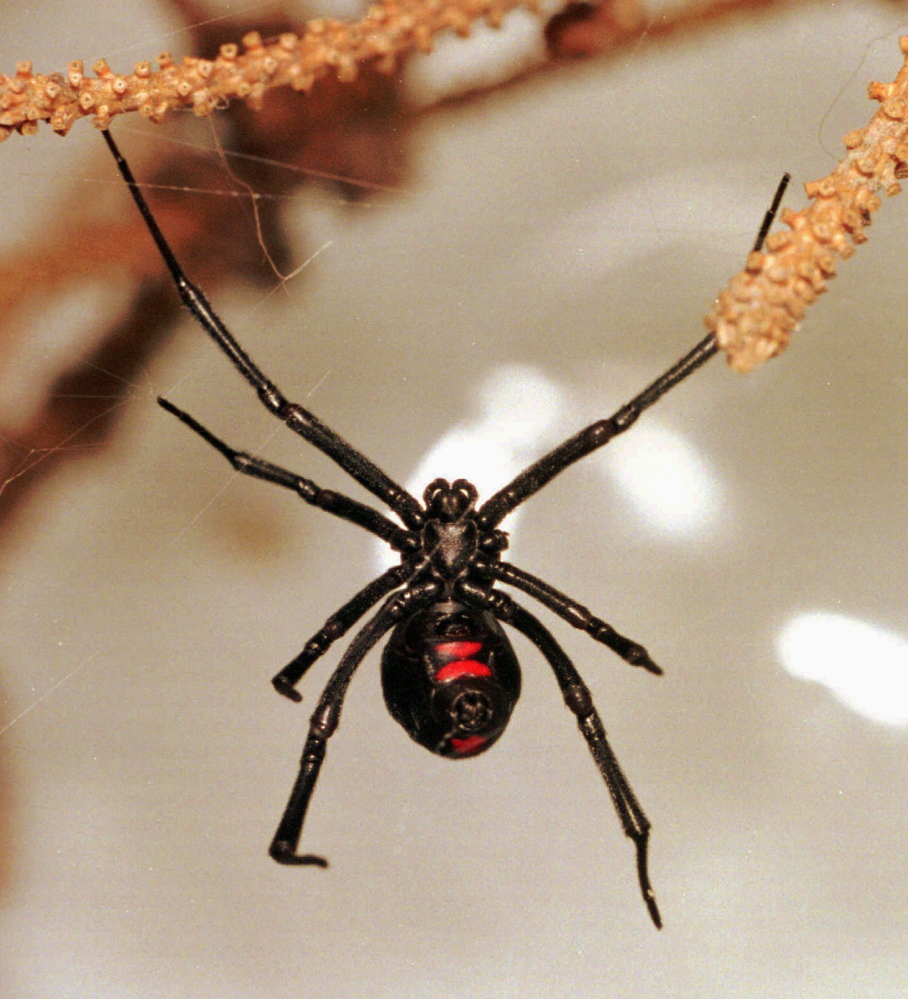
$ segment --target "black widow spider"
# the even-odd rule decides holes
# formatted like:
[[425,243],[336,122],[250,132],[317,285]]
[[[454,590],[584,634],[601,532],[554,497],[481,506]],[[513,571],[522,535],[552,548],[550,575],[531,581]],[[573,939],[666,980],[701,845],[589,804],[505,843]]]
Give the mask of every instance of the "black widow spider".
[[[332,734],[336,731],[347,686],[366,653],[390,630],[382,659],[382,685],[387,708],[415,741],[436,754],[459,760],[487,750],[503,733],[520,692],[520,667],[500,622],[509,624],[530,639],[548,662],[606,784],[626,835],[635,842],[639,884],[652,921],[661,929],[661,918],[646,868],[650,825],[615,757],[589,691],[570,660],[545,625],[494,584],[503,582],[522,591],[632,664],[655,674],[663,673],[644,648],[547,583],[500,558],[509,541],[498,526],[505,517],[567,467],[601,447],[634,424],[639,415],[716,353],[718,347],[710,334],[655,381],[609,417],[583,428],[522,472],[476,509],[477,489],[465,479],[432,481],[419,501],[306,409],[289,401],[260,370],[215,313],[204,294],[188,280],[151,213],[129,167],[107,130],[103,135],[172,276],[183,303],[256,391],[266,409],[329,457],[398,516],[403,527],[371,507],[248,453],[235,450],[165,398],[157,401],[224,456],[237,471],[293,490],[306,502],[366,529],[399,552],[401,561],[361,589],[312,636],[299,655],[272,679],[277,691],[295,701],[302,700],[295,687],[310,666],[372,607],[387,596],[380,609],[356,634],[326,686],[311,719],[298,775],[269,852],[281,864],[328,866],[322,857],[297,852],[306,811]],[[760,249],[777,210],[789,178],[783,177],[753,248]]]

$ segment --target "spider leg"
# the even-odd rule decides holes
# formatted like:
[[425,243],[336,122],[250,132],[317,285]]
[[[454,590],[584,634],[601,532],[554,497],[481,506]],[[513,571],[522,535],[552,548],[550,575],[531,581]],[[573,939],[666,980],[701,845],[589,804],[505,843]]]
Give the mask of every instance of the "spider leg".
[[[307,502],[337,516],[357,524],[377,535],[399,551],[410,547],[411,535],[377,511],[341,494],[320,488],[312,481],[264,460],[232,448],[187,413],[163,398],[158,399],[159,404],[174,415],[222,454],[238,472],[278,484],[294,491]],[[327,620],[324,626],[306,644],[302,652],[271,680],[276,690],[294,701],[302,699],[294,687],[308,668],[372,606],[382,597],[403,584],[413,571],[411,566],[398,565],[393,567],[371,582]]]
[[661,930],[662,920],[648,874],[647,855],[651,825],[639,803],[610,746],[603,726],[588,689],[571,661],[552,635],[538,619],[503,592],[486,588],[471,582],[462,582],[458,588],[459,594],[471,603],[485,607],[497,618],[511,625],[524,634],[540,651],[552,667],[568,708],[576,715],[580,730],[586,740],[594,760],[605,782],[625,833],[635,844],[638,879],[642,895],[653,923]]
[[275,385],[260,370],[222,322],[201,290],[190,282],[160,229],[129,167],[109,132],[105,130],[102,134],[173,279],[182,302],[244,377],[256,390],[260,400],[269,412],[277,416],[291,429],[332,459],[352,477],[386,504],[411,528],[419,527],[423,519],[421,506],[417,500],[376,465],[305,408],[286,399]]
[[788,185],[791,179],[791,175],[785,171],[778,185],[770,206],[765,213],[759,230],[752,248],[753,252],[761,251],[770,228],[775,218]]
[[[515,477],[512,481],[483,504],[477,514],[477,521],[484,531],[495,527],[514,509],[572,464],[607,444],[616,436],[629,429],[643,412],[709,360],[719,349],[714,337],[711,333],[701,341],[663,374],[608,418],[593,423],[565,441]],[[770,207],[765,215],[754,245],[755,251],[760,249],[779,207],[790,177],[785,173],[777,189]]]
[[351,626],[371,607],[392,590],[404,584],[413,571],[408,565],[396,565],[372,581],[338,610],[328,618],[323,627],[309,639],[300,653],[271,680],[277,691],[290,699],[298,702],[302,700],[301,696],[294,688],[311,665],[326,652],[334,641],[344,635]]
[[404,617],[437,598],[440,588],[437,583],[430,581],[414,586],[389,598],[375,616],[357,633],[330,679],[311,718],[309,730],[300,761],[300,769],[286,807],[269,849],[270,856],[279,863],[290,865],[313,865],[327,867],[325,858],[310,854],[299,854],[297,850],[308,805],[326,754],[327,742],[338,726],[344,697],[353,674],[365,656],[384,634]]
[[520,589],[541,603],[574,627],[589,634],[593,639],[607,646],[632,666],[641,667],[654,674],[661,675],[663,671],[650,657],[646,649],[641,645],[620,634],[606,622],[591,613],[588,608],[570,598],[544,581],[511,564],[503,562],[490,562],[483,568],[496,579]]
[[495,527],[514,509],[572,464],[607,444],[616,436],[630,428],[641,414],[671,389],[685,379],[717,352],[718,347],[711,333],[654,382],[609,417],[595,422],[568,439],[519,474],[506,486],[487,500],[477,512],[477,520],[482,530],[489,530]]
[[377,510],[337,492],[323,489],[310,480],[265,460],[230,447],[190,415],[166,399],[158,398],[159,405],[177,418],[223,455],[236,471],[283,486],[295,492],[307,503],[358,525],[378,536],[398,551],[409,547],[410,534]]

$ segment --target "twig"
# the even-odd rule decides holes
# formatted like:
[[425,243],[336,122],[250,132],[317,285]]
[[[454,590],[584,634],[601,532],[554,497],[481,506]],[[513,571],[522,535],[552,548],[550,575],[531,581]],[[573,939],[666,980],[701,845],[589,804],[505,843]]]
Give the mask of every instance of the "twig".
[[157,71],[149,61],[136,63],[133,74],[116,75],[103,58],[94,63],[95,77],[86,77],[82,61],[70,62],[67,73],[34,74],[31,62],[18,62],[14,77],[0,76],[0,140],[15,130],[32,135],[41,121],[48,121],[54,131],[65,135],[79,118],[91,116],[96,127],[107,128],[114,116],[135,111],[156,123],[175,108],[191,108],[197,116],[207,116],[234,97],[259,105],[267,88],[288,85],[298,90],[308,90],[317,78],[333,71],[341,80],[353,80],[362,63],[373,61],[385,72],[393,71],[397,58],[413,50],[431,51],[433,35],[448,28],[467,36],[473,23],[481,18],[496,26],[508,10],[520,6],[535,10],[535,0],[385,0],[372,6],[361,20],[347,23],[328,19],[311,20],[301,36],[288,32],[266,43],[256,31],[243,37],[243,51],[235,44],[223,44],[215,60],[187,57],[178,65],[166,51],[157,57]]
[[751,253],[744,270],[732,279],[704,320],[735,370],[746,372],[783,351],[806,309],[826,288],[826,281],[836,274],[837,255],[843,259],[853,255],[856,245],[866,241],[865,229],[881,202],[876,192],[882,190],[891,197],[901,190],[898,178],[908,177],[908,35],[898,42],[906,60],[893,83],[870,83],[867,96],[880,102],[880,107],[866,128],[849,132],[844,138],[847,154],[827,177],[804,185],[810,203],[800,212],[785,210],[780,218],[792,231],[772,234],[767,240],[765,253]]

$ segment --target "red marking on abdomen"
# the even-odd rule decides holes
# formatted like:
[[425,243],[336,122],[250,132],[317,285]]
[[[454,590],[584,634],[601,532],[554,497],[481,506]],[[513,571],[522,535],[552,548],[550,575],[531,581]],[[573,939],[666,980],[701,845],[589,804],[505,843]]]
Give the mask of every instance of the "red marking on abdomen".
[[488,740],[482,736],[475,735],[463,739],[451,738],[451,745],[454,751],[459,755],[463,756],[472,754],[481,750]]
[[464,676],[491,676],[491,670],[487,665],[476,660],[468,659],[462,659],[448,663],[437,670],[435,676],[435,681],[444,682]]
[[466,660],[473,656],[482,649],[482,643],[471,641],[454,641],[435,644],[435,651],[441,657],[445,658]]

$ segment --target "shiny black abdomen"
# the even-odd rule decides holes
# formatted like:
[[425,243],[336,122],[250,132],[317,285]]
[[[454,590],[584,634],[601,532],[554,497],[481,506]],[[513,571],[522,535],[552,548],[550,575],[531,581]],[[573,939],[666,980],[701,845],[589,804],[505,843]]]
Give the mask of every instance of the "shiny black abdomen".
[[452,601],[435,603],[397,625],[385,647],[382,660],[382,682],[385,701],[389,711],[415,741],[433,752],[453,759],[475,755],[490,747],[504,731],[520,693],[521,679],[518,661],[501,626],[489,613]]

